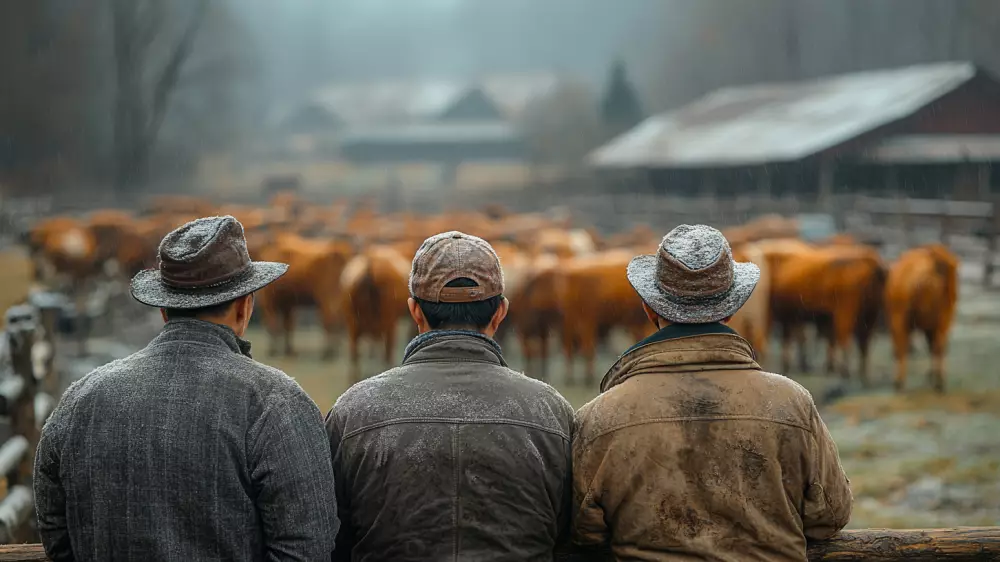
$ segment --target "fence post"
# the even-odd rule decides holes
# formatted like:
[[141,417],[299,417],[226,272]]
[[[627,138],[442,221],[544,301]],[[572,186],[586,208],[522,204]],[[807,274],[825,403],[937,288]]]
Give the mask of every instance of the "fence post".
[[996,256],[997,244],[997,239],[1000,234],[1000,198],[994,197],[991,203],[991,215],[986,229],[986,250],[984,258],[984,269],[983,284],[985,288],[989,289],[992,285],[992,281],[994,270],[994,261]]
[[11,364],[15,376],[23,380],[23,386],[9,413],[11,417],[11,430],[13,434],[25,437],[29,444],[28,452],[22,462],[18,474],[18,483],[31,482],[35,448],[40,435],[35,419],[35,396],[37,389],[37,380],[34,373],[34,365],[32,354],[38,323],[37,311],[29,305],[17,305],[8,309],[6,316],[6,335],[9,344]]

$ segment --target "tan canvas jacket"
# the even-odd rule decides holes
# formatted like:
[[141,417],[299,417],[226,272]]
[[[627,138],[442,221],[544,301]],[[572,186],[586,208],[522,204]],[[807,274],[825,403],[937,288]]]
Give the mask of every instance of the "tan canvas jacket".
[[806,540],[828,538],[849,523],[853,499],[835,445],[807,389],[786,377],[761,371],[749,344],[723,324],[668,326],[625,353],[602,380],[601,394],[577,412],[577,429],[573,444],[574,498],[573,541],[579,545],[610,544],[617,560],[710,561],[806,561]]

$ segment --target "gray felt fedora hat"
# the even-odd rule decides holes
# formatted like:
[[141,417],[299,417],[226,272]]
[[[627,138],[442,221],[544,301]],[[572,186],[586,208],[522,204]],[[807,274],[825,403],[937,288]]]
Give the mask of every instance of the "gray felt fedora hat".
[[158,268],[139,272],[131,281],[131,294],[138,301],[147,305],[161,308],[194,309],[223,303],[258,290],[276,280],[287,271],[289,265],[272,262],[255,262],[250,259],[242,225],[232,215],[201,218],[190,222],[165,235],[158,248]]
[[626,276],[643,301],[661,317],[674,323],[703,323],[716,322],[731,316],[748,300],[760,277],[760,269],[754,264],[734,261],[729,243],[719,230],[705,225],[679,225],[663,238],[656,254],[636,256],[628,265]]

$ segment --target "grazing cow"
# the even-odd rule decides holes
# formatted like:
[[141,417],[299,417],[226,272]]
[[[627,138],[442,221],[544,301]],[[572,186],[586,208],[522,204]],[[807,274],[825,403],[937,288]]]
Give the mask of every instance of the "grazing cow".
[[733,256],[736,261],[745,262],[752,262],[760,268],[760,278],[751,296],[729,322],[729,326],[751,343],[757,357],[758,362],[763,363],[766,357],[768,350],[770,319],[770,270],[766,256],[759,246],[751,243],[737,246],[732,248]]
[[633,255],[632,251],[612,250],[587,256],[565,260],[559,264],[556,280],[562,319],[562,344],[566,362],[566,381],[571,381],[573,377],[573,358],[577,351],[585,358],[585,381],[589,384],[594,381],[594,363],[598,341],[614,327],[624,327],[637,342],[652,331],[650,324],[643,311],[640,300],[624,274]]
[[261,250],[258,259],[290,264],[288,273],[260,291],[259,298],[264,321],[270,336],[271,354],[275,356],[278,352],[279,339],[284,339],[284,355],[294,356],[293,339],[296,307],[306,305],[316,306],[325,335],[323,358],[327,360],[334,358],[336,347],[336,331],[342,311],[341,298],[341,275],[353,253],[353,247],[348,243],[331,240],[310,240],[286,232],[276,236],[273,242]]
[[556,285],[559,259],[549,254],[529,256],[523,254],[515,258],[502,258],[507,296],[511,303],[507,318],[504,324],[515,332],[527,365],[528,375],[538,373],[538,379],[546,380],[548,374],[549,340],[552,332],[558,328],[561,316],[559,297]]
[[944,391],[944,356],[947,350],[948,336],[955,314],[958,292],[958,258],[943,245],[934,244],[905,251],[892,265],[889,271],[885,289],[886,308],[897,367],[895,386],[898,392],[905,388],[911,333],[915,330],[923,333],[928,343],[932,359],[930,375],[934,389],[939,392]]
[[[881,308],[886,272],[878,253],[868,247],[846,246],[829,246],[798,254],[782,263],[771,275],[772,314],[776,321],[787,326],[809,321],[829,322],[824,331],[828,334],[828,367],[834,367],[835,354],[839,354],[841,374],[846,378],[849,373],[847,353],[853,335],[860,351],[860,377],[863,384],[868,385],[868,354],[870,341]],[[789,358],[787,353],[789,330],[784,329],[783,367],[788,365]]]
[[157,248],[159,240],[150,235],[153,229],[147,221],[140,221],[124,212],[112,210],[93,212],[87,223],[97,243],[96,259],[100,261],[106,273],[121,274],[130,278],[143,269],[155,266]]
[[377,341],[381,340],[384,346],[384,361],[386,368],[392,363],[396,340],[396,329],[401,318],[408,316],[407,299],[409,295],[408,280],[411,263],[394,248],[382,246],[371,246],[351,259],[345,267],[341,276],[341,287],[343,292],[342,307],[348,334],[352,381],[361,379],[359,348],[360,340],[363,336],[368,336]]

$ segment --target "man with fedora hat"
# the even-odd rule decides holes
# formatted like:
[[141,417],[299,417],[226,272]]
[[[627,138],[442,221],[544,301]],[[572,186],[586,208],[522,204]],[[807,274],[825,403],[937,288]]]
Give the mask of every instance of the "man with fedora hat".
[[851,513],[852,495],[834,443],[808,391],[790,379],[762,371],[748,342],[724,324],[750,297],[761,273],[753,263],[734,263],[729,243],[719,230],[703,225],[680,225],[664,237],[656,254],[634,257],[626,275],[642,301],[644,312],[659,330],[626,351],[603,378],[600,395],[578,411],[573,447],[574,501],[573,542],[579,545],[610,545],[618,559],[675,560],[806,561],[806,539],[825,539],[847,525]]
[[337,400],[327,419],[337,477],[339,512],[343,522],[334,560],[391,560],[397,562],[436,560],[552,561],[554,546],[568,528],[571,495],[570,445],[573,411],[567,401],[548,385],[509,369],[493,336],[507,312],[502,269],[494,249],[483,239],[457,232],[446,232],[427,239],[415,253],[410,276],[408,308],[420,334],[407,345],[401,366],[356,384]]
[[231,216],[196,219],[167,234],[158,248],[159,268],[138,273],[130,287],[135,300],[160,309],[166,325],[145,349],[93,371],[71,385],[43,429],[36,456],[34,483],[38,526],[47,555],[54,560],[134,560],[167,561],[228,560],[319,560],[330,558],[338,525],[330,450],[319,409],[293,379],[278,370],[253,361],[244,335],[253,307],[253,293],[279,278],[288,269],[285,264],[250,261],[242,225]]

